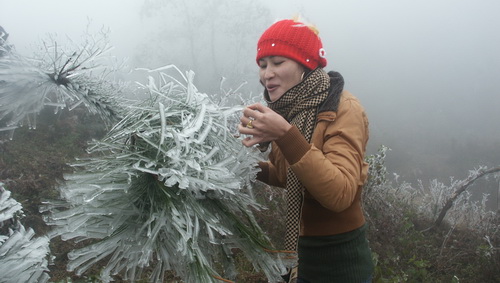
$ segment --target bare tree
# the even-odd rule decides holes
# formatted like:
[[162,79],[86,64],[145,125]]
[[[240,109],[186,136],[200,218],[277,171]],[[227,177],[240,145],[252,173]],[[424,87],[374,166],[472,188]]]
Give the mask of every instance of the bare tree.
[[491,169],[483,168],[478,169],[480,170],[471,171],[468,177],[460,182],[457,183],[455,191],[449,199],[445,203],[433,225],[430,229],[440,226],[449,209],[452,207],[455,201],[460,195],[466,191],[469,186],[473,184],[476,180],[484,176],[500,172],[500,165],[499,167],[489,168]]

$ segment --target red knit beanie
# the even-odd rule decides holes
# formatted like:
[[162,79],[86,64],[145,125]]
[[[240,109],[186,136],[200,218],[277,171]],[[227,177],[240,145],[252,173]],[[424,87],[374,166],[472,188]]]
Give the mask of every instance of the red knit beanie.
[[258,42],[257,47],[257,53],[256,60],[258,65],[260,59],[269,56],[282,56],[294,60],[312,70],[318,67],[324,67],[328,64],[325,56],[325,52],[320,38],[317,34],[318,32],[304,23],[292,20],[282,20],[273,24],[263,33]]

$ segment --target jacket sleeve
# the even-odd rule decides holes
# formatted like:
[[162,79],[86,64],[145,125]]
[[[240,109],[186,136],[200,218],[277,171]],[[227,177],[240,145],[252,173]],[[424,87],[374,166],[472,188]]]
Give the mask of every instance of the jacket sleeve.
[[284,188],[286,183],[286,172],[288,165],[285,161],[276,157],[280,155],[279,150],[275,144],[273,144],[273,149],[269,155],[269,161],[265,162],[259,162],[259,166],[261,170],[257,175],[257,179],[269,185]]
[[323,146],[321,151],[314,145],[308,143],[296,127],[292,127],[287,134],[276,142],[297,177],[313,197],[326,208],[336,212],[340,212],[348,208],[353,202],[358,189],[365,182],[368,167],[364,160],[365,149],[368,138],[368,122],[362,107],[355,98],[348,98],[340,103],[335,121],[323,122],[328,124],[323,135]]

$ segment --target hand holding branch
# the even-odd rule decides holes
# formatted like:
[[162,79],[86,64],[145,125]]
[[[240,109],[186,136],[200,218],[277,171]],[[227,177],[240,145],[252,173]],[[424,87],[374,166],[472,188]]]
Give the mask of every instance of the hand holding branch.
[[240,119],[240,124],[238,125],[238,129],[241,134],[248,135],[242,142],[245,146],[250,147],[259,143],[273,141],[283,136],[292,126],[280,115],[275,112],[271,109],[259,103],[258,103],[247,106],[243,111],[243,115]]

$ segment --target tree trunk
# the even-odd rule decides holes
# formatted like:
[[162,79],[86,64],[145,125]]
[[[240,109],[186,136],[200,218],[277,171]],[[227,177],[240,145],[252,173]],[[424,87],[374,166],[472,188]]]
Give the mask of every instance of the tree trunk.
[[449,209],[453,206],[455,200],[472,184],[478,179],[483,176],[486,175],[498,172],[500,172],[500,167],[497,167],[485,170],[480,170],[478,174],[472,174],[464,180],[461,183],[456,190],[452,197],[447,200],[436,220],[431,228],[435,228],[440,226]]

